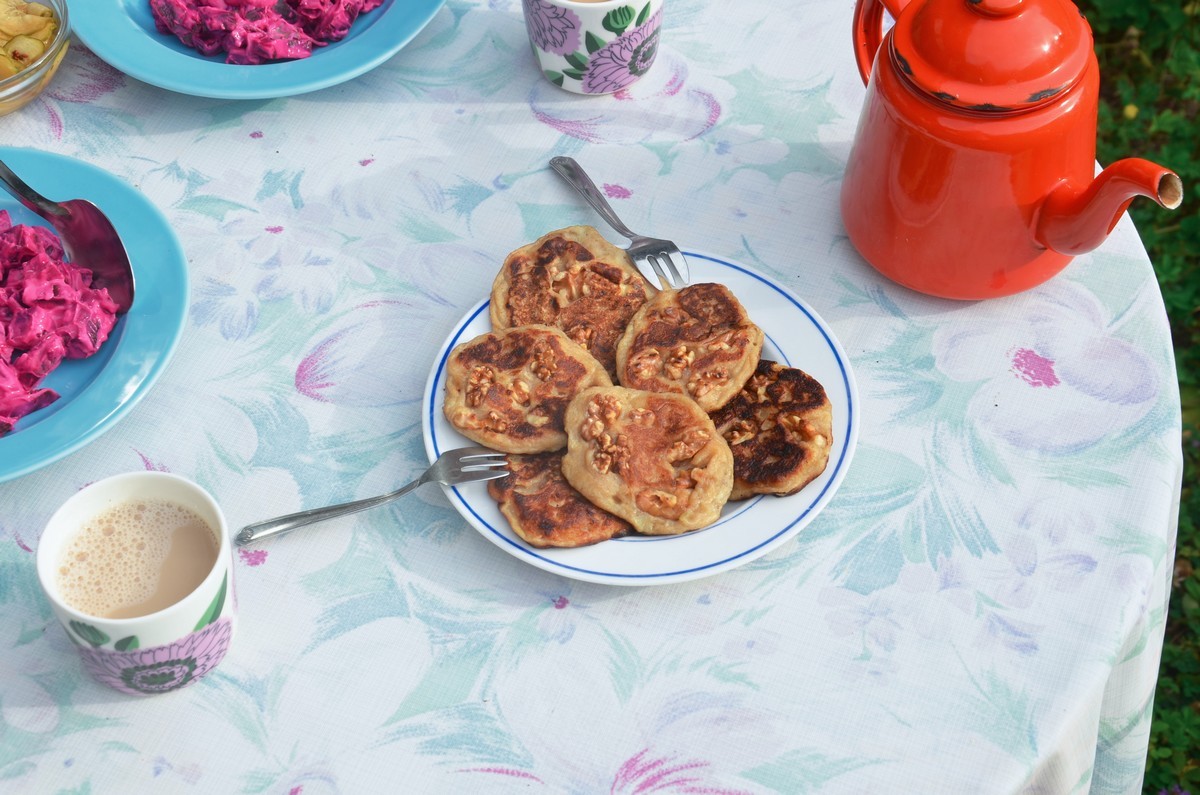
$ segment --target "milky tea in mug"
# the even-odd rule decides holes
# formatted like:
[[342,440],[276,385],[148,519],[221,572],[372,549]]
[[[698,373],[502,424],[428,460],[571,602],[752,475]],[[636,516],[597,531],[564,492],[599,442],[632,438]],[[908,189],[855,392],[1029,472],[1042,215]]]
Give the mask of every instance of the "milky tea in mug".
[[160,499],[131,499],[111,507],[85,521],[77,534],[64,547],[57,571],[59,592],[64,601],[81,612],[94,616],[117,619],[144,616],[175,604],[198,587],[216,562],[219,546],[215,532],[194,512],[183,506]]
[[198,484],[169,472],[143,471],[118,474],[87,485],[69,497],[49,519],[37,546],[38,581],[60,623],[80,656],[85,670],[101,683],[127,694],[143,695],[169,692],[197,682],[221,662],[230,646],[236,620],[231,541],[225,517],[213,497]]

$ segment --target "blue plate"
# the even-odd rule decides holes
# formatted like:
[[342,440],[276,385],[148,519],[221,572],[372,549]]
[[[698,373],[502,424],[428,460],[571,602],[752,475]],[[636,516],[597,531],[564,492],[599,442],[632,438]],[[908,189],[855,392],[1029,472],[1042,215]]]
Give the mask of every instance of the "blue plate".
[[70,22],[75,35],[99,58],[132,77],[155,86],[195,96],[231,99],[264,99],[294,95],[329,87],[353,78],[381,64],[396,53],[427,25],[446,0],[387,0],[378,8],[357,18],[345,39],[318,49],[309,58],[254,65],[232,65],[224,62],[224,54],[207,57],[181,43],[175,36],[157,32],[148,0],[88,0],[70,5]]
[[[183,250],[164,216],[143,194],[105,171],[74,159],[30,149],[0,147],[0,159],[33,188],[52,200],[83,198],[93,201],[112,220],[130,255],[136,282],[135,300],[129,312],[119,318],[108,340],[90,358],[65,361],[41,383],[61,394],[57,401],[18,420],[14,430],[0,439],[0,482],[22,476],[74,452],[102,434],[133,408],[161,374],[177,345],[183,329],[188,307],[188,272]],[[0,209],[7,210],[14,224],[49,226],[4,192],[0,197]]]

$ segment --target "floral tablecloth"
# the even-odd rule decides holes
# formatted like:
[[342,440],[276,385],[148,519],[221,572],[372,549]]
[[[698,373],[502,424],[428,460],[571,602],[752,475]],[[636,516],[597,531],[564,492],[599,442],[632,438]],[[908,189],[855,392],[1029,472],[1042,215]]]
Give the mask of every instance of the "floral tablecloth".
[[[1173,553],[1180,478],[1178,393],[1162,299],[1134,226],[1124,217],[1104,245],[1037,290],[980,304],[922,298],[877,276],[847,244],[836,207],[839,184],[864,92],[850,49],[851,2],[667,0],[657,62],[641,82],[611,97],[575,97],[550,84],[534,69],[519,0],[449,0],[419,36],[388,62],[351,82],[310,94],[268,101],[229,101],[174,94],[125,77],[76,42],[44,97],[0,122],[0,140],[86,160],[138,188],[165,213],[187,253],[192,292],[184,338],[161,380],[125,419],[77,453],[0,486],[0,792],[389,792],[718,793],[1130,793],[1140,791]],[[239,551],[235,573],[240,622],[231,652],[214,674],[192,687],[150,700],[129,699],[88,680],[38,588],[33,563],[40,530],[56,506],[82,485],[117,472],[157,468],[193,478],[215,494],[232,525],[393,489],[425,468],[418,403],[437,348],[467,308],[482,298],[505,253],[556,227],[599,221],[545,166],[552,154],[574,155],[595,176],[630,226],[744,263],[788,285],[828,321],[855,367],[863,410],[859,450],[836,498],[797,538],[738,570],[678,584],[628,589],[576,582],[530,567],[486,541],[430,486],[399,503]]]

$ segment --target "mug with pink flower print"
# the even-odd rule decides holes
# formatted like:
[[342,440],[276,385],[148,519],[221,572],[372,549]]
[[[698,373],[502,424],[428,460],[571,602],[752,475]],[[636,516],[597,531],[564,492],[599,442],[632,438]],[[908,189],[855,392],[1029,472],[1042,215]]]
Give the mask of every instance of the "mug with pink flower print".
[[536,63],[546,78],[556,85],[572,92],[586,94],[609,94],[632,85],[651,67],[657,54],[662,17],[662,0],[522,0],[525,21]]
[[148,471],[119,474],[88,485],[71,496],[50,518],[37,547],[37,570],[40,584],[61,624],[79,652],[85,669],[99,682],[127,694],[154,694],[176,690],[200,679],[222,660],[230,645],[235,623],[231,544],[227,525],[218,504],[202,487],[184,478],[164,472]]

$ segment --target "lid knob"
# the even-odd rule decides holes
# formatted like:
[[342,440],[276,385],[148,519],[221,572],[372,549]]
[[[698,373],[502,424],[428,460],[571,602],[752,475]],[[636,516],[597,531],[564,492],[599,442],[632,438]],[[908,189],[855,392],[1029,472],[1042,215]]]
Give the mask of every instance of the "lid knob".
[[1018,12],[1024,0],[967,0],[971,8],[976,11],[991,16],[1008,16]]

